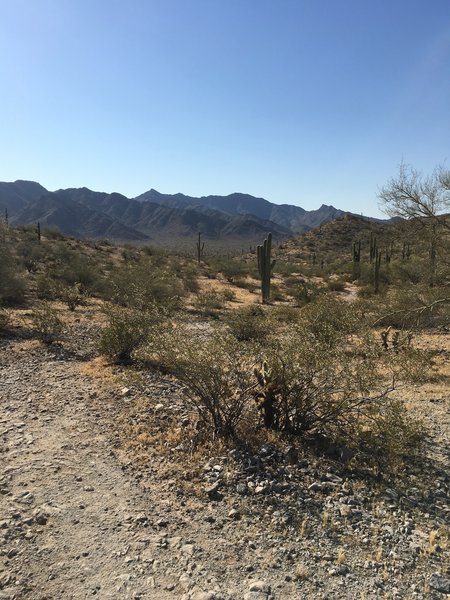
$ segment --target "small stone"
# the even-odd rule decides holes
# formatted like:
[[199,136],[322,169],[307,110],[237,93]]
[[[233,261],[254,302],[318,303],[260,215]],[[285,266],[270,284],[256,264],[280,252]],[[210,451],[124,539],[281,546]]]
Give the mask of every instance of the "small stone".
[[442,593],[450,594],[450,579],[443,576],[438,573],[433,573],[429,579],[429,583],[430,587]]
[[157,526],[162,528],[167,527],[169,523],[168,520],[160,518],[156,523]]
[[34,518],[37,524],[41,525],[45,525],[47,522],[48,521],[47,516],[41,513],[38,513]]
[[220,482],[216,482],[206,488],[205,487],[205,491],[208,496],[211,500],[221,500],[224,496],[219,492]]
[[254,581],[250,583],[249,588],[248,588],[250,592],[262,592],[266,594],[270,594],[271,588],[266,582],[260,580],[258,581]]
[[231,519],[235,520],[239,520],[241,515],[240,514],[238,510],[234,509],[233,509],[228,513],[228,517]]
[[126,387],[125,387],[120,390],[120,396],[122,397],[126,397],[130,395],[130,389]]
[[349,573],[350,569],[347,565],[339,565],[335,567],[334,567],[329,570],[329,574],[331,575],[338,576],[343,576]]

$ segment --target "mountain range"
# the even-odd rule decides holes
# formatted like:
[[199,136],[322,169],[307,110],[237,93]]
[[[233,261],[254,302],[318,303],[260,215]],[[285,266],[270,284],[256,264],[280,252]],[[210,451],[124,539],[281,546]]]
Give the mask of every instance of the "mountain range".
[[274,204],[264,199],[241,193],[234,193],[227,196],[207,196],[198,198],[181,194],[167,195],[152,189],[134,198],[129,198],[118,193],[95,192],[86,188],[72,188],[50,192],[37,182],[19,180],[14,182],[0,182],[0,210],[3,215],[7,209],[9,221],[12,225],[27,224],[40,222],[41,227],[56,228],[66,235],[82,238],[105,238],[122,241],[141,241],[192,236],[201,231],[207,239],[255,239],[271,231],[276,238],[283,239],[310,229],[347,213],[332,206],[323,205],[317,210],[309,211],[297,206],[286,204]]

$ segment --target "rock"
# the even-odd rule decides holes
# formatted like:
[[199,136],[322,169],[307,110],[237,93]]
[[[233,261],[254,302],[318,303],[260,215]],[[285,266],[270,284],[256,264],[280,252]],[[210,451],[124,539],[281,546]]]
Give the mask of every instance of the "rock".
[[338,565],[334,567],[333,567],[329,570],[329,574],[331,575],[338,576],[343,576],[349,573],[350,569],[347,565]]
[[248,487],[247,485],[243,483],[239,483],[236,487],[236,492],[241,495],[246,495],[248,492]]
[[205,491],[208,496],[211,500],[221,500],[224,496],[219,492],[220,482],[219,483],[218,481],[204,489],[206,490]]
[[47,516],[42,513],[38,513],[34,518],[35,522],[40,525],[45,525],[47,522],[48,521]]
[[168,526],[169,522],[168,520],[161,518],[156,523],[157,526],[163,528]]
[[126,397],[130,395],[130,389],[126,387],[125,387],[120,390],[120,396],[122,397]]
[[191,600],[221,600],[222,597],[215,592],[214,591],[210,591],[208,592],[198,592],[194,594],[191,598]]
[[450,579],[441,575],[438,573],[433,573],[429,579],[429,583],[430,587],[442,593],[450,594]]
[[266,582],[259,580],[258,581],[254,581],[250,583],[249,588],[248,587],[249,592],[262,592],[266,594],[270,594],[271,588]]
[[228,517],[231,519],[235,520],[239,520],[241,516],[238,510],[234,509],[233,509],[228,513]]

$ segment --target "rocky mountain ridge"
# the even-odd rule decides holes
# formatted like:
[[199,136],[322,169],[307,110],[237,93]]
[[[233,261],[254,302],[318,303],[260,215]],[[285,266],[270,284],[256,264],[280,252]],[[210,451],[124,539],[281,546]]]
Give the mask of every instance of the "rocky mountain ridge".
[[106,238],[124,241],[141,241],[192,236],[201,230],[207,239],[253,239],[271,231],[276,238],[284,239],[347,213],[331,206],[322,205],[318,210],[309,211],[297,206],[285,204],[278,205],[247,194],[235,193],[228,196],[209,196],[198,198],[178,194],[172,195],[162,194],[153,189],[133,199],[117,193],[96,192],[84,187],[58,190],[52,193],[36,182],[19,180],[15,182],[0,182],[0,211],[4,214],[7,209],[10,223],[16,225],[40,222],[42,226],[58,229],[64,234],[82,238]]

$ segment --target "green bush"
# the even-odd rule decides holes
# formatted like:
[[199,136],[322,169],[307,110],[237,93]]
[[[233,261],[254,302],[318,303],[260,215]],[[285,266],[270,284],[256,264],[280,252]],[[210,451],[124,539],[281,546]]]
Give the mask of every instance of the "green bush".
[[50,344],[58,339],[64,328],[64,324],[58,316],[57,312],[48,302],[43,302],[33,309],[31,317],[33,328],[38,338],[45,344]]
[[85,300],[86,296],[82,287],[80,284],[76,284],[70,287],[63,287],[59,292],[59,296],[62,301],[67,304],[70,311],[75,311],[76,307],[85,304]]
[[2,331],[6,329],[10,322],[10,316],[7,310],[0,308],[0,331]]
[[[420,353],[408,349],[394,354],[382,351],[379,342],[368,333],[359,332],[359,340],[352,351],[349,350],[349,335],[354,328],[342,324],[339,336],[329,335],[330,322],[324,325],[323,331],[318,334],[319,323],[308,320],[289,330],[282,338],[266,344],[260,365],[254,372],[259,391],[256,397],[264,425],[269,428],[300,436],[323,435],[337,446],[352,448],[355,456],[364,457],[364,462],[380,464],[396,464],[419,447],[424,431],[422,425],[409,418],[403,405],[388,395],[397,380],[415,380],[423,374],[426,358]],[[386,373],[386,378],[380,377],[380,371]]]
[[225,305],[225,299],[222,293],[218,292],[210,291],[212,292],[204,292],[199,294],[195,300],[194,305],[197,310],[204,316],[216,316],[218,310],[223,309]]
[[17,262],[8,248],[6,243],[0,243],[0,304],[11,304],[23,302],[26,289],[26,285],[24,280],[21,275]]
[[338,279],[334,278],[330,278],[327,283],[327,286],[330,291],[343,292],[345,289],[345,282],[343,279],[339,278]]
[[105,308],[108,321],[107,326],[102,329],[98,343],[98,350],[101,354],[110,358],[117,362],[128,362],[132,360],[135,352],[146,343],[154,332],[161,324],[164,318],[162,310],[154,306],[143,311],[137,309],[117,306],[110,306]]
[[144,261],[138,264],[126,265],[116,271],[112,276],[112,284],[113,290],[112,299],[117,303],[125,306],[143,310],[156,304],[163,306],[168,310],[175,310],[179,307],[181,298],[186,294],[182,279],[175,274],[168,266],[156,266],[150,261]]
[[301,281],[296,285],[286,291],[294,298],[296,306],[303,306],[311,302],[317,298],[321,293],[320,288],[315,284],[311,282]]
[[229,437],[234,435],[244,412],[248,407],[253,385],[251,378],[251,365],[248,354],[245,349],[237,340],[218,331],[208,338],[196,339],[190,329],[179,330],[161,339],[158,351],[160,362],[174,374],[185,386],[185,398],[189,406],[197,412],[199,422],[212,437]]
[[225,321],[230,331],[235,338],[240,341],[261,340],[267,336],[269,327],[268,320],[264,311],[259,305],[251,305],[251,306],[235,309],[228,314]]
[[55,300],[59,298],[61,290],[61,284],[50,277],[48,274],[42,273],[37,276],[36,281],[36,294],[39,299],[44,300]]

